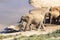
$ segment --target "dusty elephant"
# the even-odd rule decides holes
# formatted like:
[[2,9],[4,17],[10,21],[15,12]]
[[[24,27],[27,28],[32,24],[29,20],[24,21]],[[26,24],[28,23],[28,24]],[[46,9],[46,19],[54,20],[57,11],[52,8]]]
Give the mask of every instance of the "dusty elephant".
[[58,6],[56,7],[51,7],[50,10],[50,25],[52,23],[52,19],[55,18],[57,23],[58,21],[57,17],[58,18],[60,14],[60,7]]
[[21,19],[20,23],[21,23],[23,30],[27,30],[30,29],[30,26],[27,25],[29,25],[29,21],[33,18],[31,14],[26,14],[22,16]]
[[43,22],[38,19],[33,19],[30,25],[31,29],[32,31],[32,29],[37,30],[38,29],[45,30],[44,24],[42,23]]
[[[27,24],[26,25],[25,24],[23,24],[24,22],[21,22],[23,26],[22,28],[24,28],[24,30],[32,30],[32,28],[33,26],[31,24],[35,24],[35,27],[37,24],[41,23],[40,20],[42,21],[41,19],[39,20],[40,17],[39,18],[35,18],[34,15],[31,15],[31,14],[27,14],[23,16],[23,18],[27,18],[28,17],[28,22],[26,22]],[[22,19],[23,21],[27,19]],[[38,19],[36,20],[36,19]],[[38,16],[38,15],[37,16]],[[41,17],[42,18],[42,17]],[[38,20],[38,21],[37,20]],[[36,22],[37,21],[37,22]],[[35,23],[34,22],[35,22]],[[35,23],[36,23],[36,24]],[[24,25],[25,25],[25,26]]]
[[41,26],[42,26],[44,30],[44,24],[43,23],[45,15],[48,11],[49,9],[47,11],[47,8],[44,8],[40,9],[35,9],[31,11],[30,10],[30,14],[24,14],[26,15],[22,16],[22,20],[25,20],[27,24],[26,23],[25,30],[33,29],[32,28],[30,25],[32,24],[33,20],[36,22],[38,22],[36,23],[40,25],[38,27],[40,30]]
[[23,16],[22,16],[19,22],[20,31],[21,30],[23,30],[24,31],[26,26],[28,22],[28,18],[29,19],[26,15],[28,15],[26,14]]

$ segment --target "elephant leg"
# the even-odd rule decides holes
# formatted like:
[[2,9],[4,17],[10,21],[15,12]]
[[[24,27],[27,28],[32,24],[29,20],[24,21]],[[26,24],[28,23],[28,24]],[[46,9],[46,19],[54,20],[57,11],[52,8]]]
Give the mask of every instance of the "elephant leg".
[[41,23],[39,23],[38,29],[39,31],[41,27]]
[[44,31],[45,31],[45,27],[44,24],[41,24],[41,30]]
[[30,30],[33,30],[34,28],[34,24],[31,24],[30,26]]
[[56,19],[57,24],[59,24],[59,18]]
[[50,16],[50,25],[52,22],[52,16]]
[[44,25],[46,22],[46,15],[44,18]]
[[24,22],[24,20],[21,24],[21,30],[23,30],[24,32],[25,27],[27,23],[28,22]]
[[39,25],[39,29],[43,30],[44,32],[45,29],[45,27],[42,21]]
[[24,22],[23,26],[23,30],[24,30],[27,24],[27,22]]
[[33,30],[37,30],[37,27],[36,29],[37,25],[35,24],[33,24],[32,28]]
[[31,20],[29,20],[25,28],[25,30],[30,30],[31,26],[30,28]]
[[21,21],[19,25],[20,27],[21,32],[23,29],[23,21]]

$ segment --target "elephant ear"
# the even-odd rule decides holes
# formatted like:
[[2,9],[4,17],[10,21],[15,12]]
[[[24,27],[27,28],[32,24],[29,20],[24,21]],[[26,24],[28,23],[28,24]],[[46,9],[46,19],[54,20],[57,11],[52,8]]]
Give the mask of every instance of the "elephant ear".
[[60,6],[60,0],[29,0],[30,5],[32,5],[34,7],[38,8],[45,7],[49,7]]

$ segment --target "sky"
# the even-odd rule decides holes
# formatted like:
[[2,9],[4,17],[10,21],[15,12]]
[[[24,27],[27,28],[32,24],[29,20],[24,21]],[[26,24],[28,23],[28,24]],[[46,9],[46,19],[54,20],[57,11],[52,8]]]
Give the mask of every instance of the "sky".
[[32,7],[33,6],[29,5],[28,1],[30,0],[0,0],[0,24],[5,25],[10,25],[17,24],[20,20],[21,16],[22,16],[27,13],[29,12],[30,9],[31,11]]

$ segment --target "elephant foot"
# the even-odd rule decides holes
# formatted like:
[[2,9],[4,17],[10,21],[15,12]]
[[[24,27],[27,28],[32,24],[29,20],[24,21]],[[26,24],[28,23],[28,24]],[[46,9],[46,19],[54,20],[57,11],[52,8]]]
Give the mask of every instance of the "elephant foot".
[[21,32],[25,30],[21,29],[20,32],[21,30]]
[[38,31],[38,29],[35,29],[35,31]]
[[45,29],[41,29],[41,31],[45,31]]
[[31,31],[31,29],[25,29],[25,31]]

